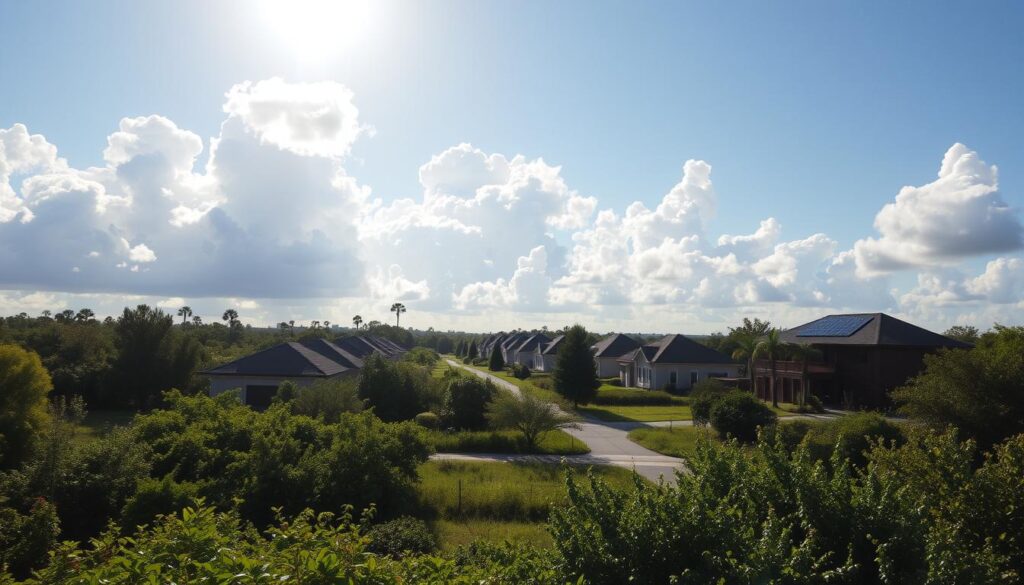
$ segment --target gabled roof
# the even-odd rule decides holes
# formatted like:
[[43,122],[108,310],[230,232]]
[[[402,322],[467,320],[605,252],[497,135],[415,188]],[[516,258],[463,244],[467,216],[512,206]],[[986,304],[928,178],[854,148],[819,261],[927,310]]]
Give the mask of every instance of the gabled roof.
[[596,343],[592,348],[595,357],[621,357],[640,346],[639,342],[632,338],[622,334],[614,334],[606,337]]
[[883,313],[859,313],[849,314],[829,315],[816,320],[782,332],[780,337],[784,342],[817,345],[839,345],[947,348],[971,348],[970,344],[964,343],[927,330]]
[[332,342],[322,338],[309,338],[299,342],[306,347],[318,353],[327,357],[344,366],[357,369],[363,367],[363,360]]
[[543,355],[553,355],[557,354],[559,347],[563,341],[565,336],[563,335],[559,335],[549,342],[543,345],[538,347],[538,351]]
[[512,348],[514,346],[522,342],[528,335],[524,333],[515,333],[512,334],[502,341],[501,346],[503,350]]
[[734,363],[728,356],[681,335],[676,334],[665,336],[656,342],[644,345],[617,360],[624,363],[632,361],[638,357],[638,353],[642,353],[646,360],[654,364],[671,363]]
[[540,345],[550,342],[550,338],[543,334],[532,334],[515,347],[515,352],[528,352],[533,350]]
[[352,369],[329,358],[298,342],[285,342],[206,371],[205,374],[212,375],[306,377],[326,377],[335,375]]

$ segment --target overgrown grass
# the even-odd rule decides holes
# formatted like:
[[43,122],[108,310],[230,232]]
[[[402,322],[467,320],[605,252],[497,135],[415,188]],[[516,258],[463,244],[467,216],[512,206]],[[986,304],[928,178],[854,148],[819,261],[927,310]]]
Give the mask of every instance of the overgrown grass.
[[430,438],[437,452],[448,453],[499,453],[522,454],[553,454],[564,455],[589,453],[589,449],[584,443],[561,430],[550,431],[542,435],[535,448],[531,449],[526,444],[522,434],[517,431],[461,431],[449,433],[441,431],[430,431]]
[[621,406],[663,406],[688,404],[688,400],[684,397],[674,396],[666,392],[658,390],[647,390],[626,388],[602,384],[597,393],[594,404],[604,406],[608,405]]
[[[516,385],[521,391],[532,395],[547,402],[554,403],[566,410],[571,410],[572,405],[556,392],[551,389],[539,386],[530,381],[535,377],[533,376],[525,380],[518,379],[510,375],[507,371],[495,372],[489,370],[485,367],[480,367],[468,365],[464,367],[470,368],[493,375],[498,378]],[[538,376],[539,379],[550,379],[550,376]]]
[[128,426],[136,414],[135,410],[95,410],[88,412],[81,424],[76,429],[75,440],[81,442],[88,442],[105,436],[114,426]]
[[[565,501],[564,470],[562,466],[543,463],[504,463],[449,461],[429,461],[420,467],[419,498],[424,512],[441,520],[484,519],[496,521],[535,522],[546,520],[553,505],[559,505]],[[614,486],[629,490],[633,484],[632,472],[624,468],[605,466],[593,467],[595,474]]]
[[519,544],[527,544],[543,548],[551,548],[553,541],[545,523],[535,522],[502,521],[482,519],[465,519],[460,521],[438,520],[432,524],[442,551],[448,551],[480,540],[492,542],[511,542]]

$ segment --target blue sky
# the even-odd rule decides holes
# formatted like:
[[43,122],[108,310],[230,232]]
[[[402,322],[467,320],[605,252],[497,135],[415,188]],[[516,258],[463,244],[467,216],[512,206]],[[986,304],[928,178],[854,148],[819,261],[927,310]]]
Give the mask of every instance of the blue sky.
[[[903,186],[931,184],[948,149],[960,142],[998,170],[997,204],[1020,209],[1024,190],[1024,67],[1024,9],[1017,3],[704,2],[531,2],[468,2],[372,3],[351,9],[359,18],[308,1],[287,32],[259,5],[247,2],[103,3],[96,6],[73,2],[4,3],[0,10],[0,129],[23,123],[30,133],[42,135],[75,170],[104,165],[107,140],[122,119],[157,114],[203,140],[193,172],[205,173],[212,139],[223,133],[225,93],[241,82],[280,78],[288,83],[332,81],[349,89],[364,131],[333,160],[386,206],[401,198],[423,199],[419,167],[451,147],[467,142],[484,154],[522,155],[558,167],[567,189],[621,215],[634,200],[653,210],[681,179],[683,163],[693,158],[711,164],[716,213],[702,217],[701,238],[712,243],[722,234],[750,234],[769,216],[782,224],[778,245],[823,233],[834,242],[832,255],[796,278],[822,277],[836,256],[865,238],[878,238],[874,218]],[[981,284],[941,303],[921,301],[982,275],[990,261],[1005,259],[1014,284],[1019,253],[1012,245],[965,244],[963,254],[925,250],[884,275],[858,263],[878,290],[900,289],[886,301],[866,295],[859,303],[827,290],[783,291],[787,279],[777,275],[770,294],[725,293],[728,303],[695,299],[698,282],[662,271],[653,277],[672,292],[620,291],[630,310],[545,291],[543,302],[485,287],[488,300],[470,302],[466,286],[502,281],[508,285],[536,245],[545,245],[548,279],[567,288],[601,281],[572,267],[573,234],[590,229],[582,224],[537,234],[535,239],[482,260],[486,269],[436,284],[428,273],[412,279],[407,266],[353,244],[351,252],[366,266],[399,266],[409,283],[425,282],[431,293],[410,293],[408,288],[338,287],[329,304],[312,297],[282,302],[252,286],[195,298],[189,287],[74,285],[39,277],[12,278],[0,283],[12,311],[34,290],[50,292],[49,301],[76,303],[74,295],[97,294],[95,306],[118,306],[118,293],[188,301],[197,306],[248,302],[254,322],[374,310],[396,292],[439,324],[480,328],[494,328],[581,319],[597,326],[659,331],[645,317],[666,303],[682,316],[671,324],[694,332],[713,329],[744,314],[786,315],[784,322],[828,310],[890,310],[937,327],[959,321],[1016,318],[1021,307],[983,297]],[[316,27],[327,17],[348,19],[314,56],[300,49],[295,28]],[[690,234],[682,223],[664,236],[679,240]],[[920,275],[947,283],[922,291]],[[979,225],[952,226],[969,233]],[[22,175],[11,178],[16,193]],[[722,257],[704,246],[706,257]]]

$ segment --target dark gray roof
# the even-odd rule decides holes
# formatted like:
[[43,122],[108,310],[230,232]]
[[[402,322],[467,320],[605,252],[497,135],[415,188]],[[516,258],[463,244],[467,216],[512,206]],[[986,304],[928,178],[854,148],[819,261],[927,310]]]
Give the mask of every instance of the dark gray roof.
[[521,343],[525,340],[528,335],[524,333],[514,333],[501,342],[501,349],[509,349]]
[[637,357],[637,353],[641,351],[649,362],[657,364],[662,363],[734,363],[728,356],[681,335],[676,334],[666,336],[656,342],[642,346],[626,355],[622,356],[618,361],[623,362],[631,361]]
[[[968,348],[973,346],[930,331],[883,313],[860,313],[856,314],[829,315],[808,323],[783,331],[780,336],[783,342],[816,345],[841,345],[949,348]],[[815,327],[815,331],[822,330],[822,324],[833,318],[863,317],[870,320],[851,334],[844,336],[812,336],[800,335],[803,330]]]
[[557,354],[558,349],[560,345],[564,339],[564,335],[559,335],[549,342],[541,347],[540,348],[540,353],[544,355],[552,355]]
[[326,377],[336,375],[351,369],[298,342],[286,342],[249,355],[204,372],[209,375],[305,377]]
[[386,357],[393,358],[404,354],[406,350],[388,339],[376,336],[350,336],[336,339],[333,343],[359,359],[364,359],[374,352],[380,353]]
[[363,360],[332,342],[322,338],[310,338],[300,341],[304,346],[323,355],[344,366],[357,369],[363,367]]
[[613,334],[597,342],[592,348],[595,357],[620,357],[639,347],[641,344],[634,339],[622,334]]
[[527,352],[534,351],[539,346],[547,343],[552,340],[544,334],[532,334],[524,340],[516,347],[515,351],[520,352]]

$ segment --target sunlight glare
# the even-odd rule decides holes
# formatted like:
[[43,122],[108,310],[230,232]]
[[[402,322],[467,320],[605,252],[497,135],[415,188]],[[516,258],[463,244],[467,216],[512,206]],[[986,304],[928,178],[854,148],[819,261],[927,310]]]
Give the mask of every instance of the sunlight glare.
[[340,54],[350,48],[361,45],[367,41],[372,21],[370,0],[264,0],[263,5],[263,17],[267,24],[301,60],[324,60]]

